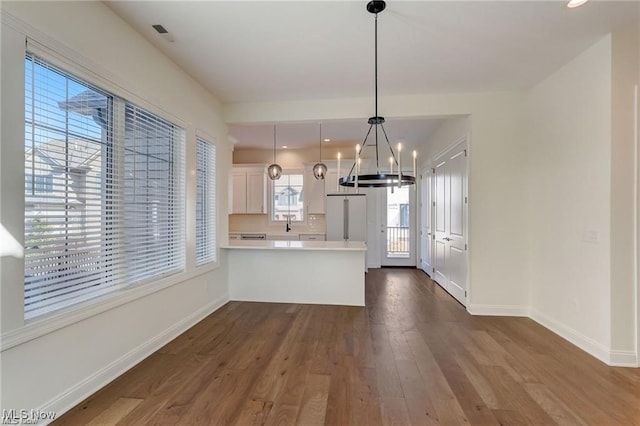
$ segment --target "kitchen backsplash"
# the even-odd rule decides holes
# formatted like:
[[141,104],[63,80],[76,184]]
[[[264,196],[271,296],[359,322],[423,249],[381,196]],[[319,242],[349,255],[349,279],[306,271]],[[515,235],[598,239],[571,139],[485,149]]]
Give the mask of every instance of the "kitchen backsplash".
[[[257,233],[285,233],[285,222],[277,223],[273,223],[269,221],[269,216],[265,214],[232,214],[228,216],[229,218],[229,232],[238,233],[238,232]],[[317,214],[313,215],[308,215],[305,223],[292,222],[291,227],[291,232],[296,234],[303,233],[318,233],[322,234],[326,232],[326,226],[325,215]]]

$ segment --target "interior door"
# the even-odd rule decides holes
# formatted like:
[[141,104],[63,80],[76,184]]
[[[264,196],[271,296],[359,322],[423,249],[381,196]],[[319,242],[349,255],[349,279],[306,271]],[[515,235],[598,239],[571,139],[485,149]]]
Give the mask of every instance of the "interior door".
[[435,165],[434,180],[434,205],[433,212],[434,216],[433,247],[434,255],[433,260],[432,279],[448,291],[448,275],[446,261],[447,243],[447,228],[446,219],[448,211],[448,206],[446,202],[446,194],[447,164],[446,160]]
[[416,266],[416,246],[415,217],[416,189],[415,185],[401,187],[385,188],[378,189],[381,191],[379,199],[380,223],[380,230],[381,266]]
[[434,176],[434,240],[434,254],[433,279],[459,301],[466,306],[467,284],[467,211],[468,204],[467,187],[467,156],[466,141],[455,146],[437,159]]

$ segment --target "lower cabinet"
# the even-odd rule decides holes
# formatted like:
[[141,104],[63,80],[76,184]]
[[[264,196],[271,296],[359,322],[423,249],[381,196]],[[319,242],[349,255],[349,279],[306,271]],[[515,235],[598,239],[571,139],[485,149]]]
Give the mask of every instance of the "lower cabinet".
[[324,234],[299,234],[299,239],[303,241],[325,241],[326,239],[326,235]]

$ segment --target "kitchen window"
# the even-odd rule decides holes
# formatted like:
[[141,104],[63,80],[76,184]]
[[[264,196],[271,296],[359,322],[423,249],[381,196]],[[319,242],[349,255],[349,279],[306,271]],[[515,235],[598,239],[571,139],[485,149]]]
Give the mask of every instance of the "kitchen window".
[[25,61],[25,259],[24,314],[27,319],[74,305],[130,285],[172,274],[184,270],[184,130],[159,116],[112,94],[59,68],[28,52]]
[[197,184],[196,207],[196,262],[198,266],[209,262],[216,262],[216,146],[201,137],[197,137],[196,142],[196,174]]
[[274,222],[304,222],[304,191],[303,182],[304,178],[303,174],[283,174],[280,179],[272,181],[271,196],[272,194],[271,207],[271,220]]

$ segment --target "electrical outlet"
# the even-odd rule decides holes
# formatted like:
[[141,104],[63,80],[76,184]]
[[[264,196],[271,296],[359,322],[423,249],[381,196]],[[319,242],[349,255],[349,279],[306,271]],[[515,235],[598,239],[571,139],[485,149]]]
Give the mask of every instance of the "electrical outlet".
[[599,243],[600,241],[600,231],[596,229],[594,229],[584,230],[582,239],[584,242],[595,243]]

